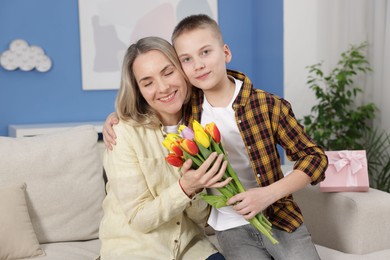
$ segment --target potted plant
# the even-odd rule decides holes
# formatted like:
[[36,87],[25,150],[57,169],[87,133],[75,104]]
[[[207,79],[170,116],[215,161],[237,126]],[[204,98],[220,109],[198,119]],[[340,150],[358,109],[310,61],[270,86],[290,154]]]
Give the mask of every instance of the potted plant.
[[363,145],[364,149],[366,149],[368,165],[368,169],[370,180],[371,186],[378,189],[383,191],[390,192],[390,155],[389,151],[390,143],[390,138],[389,134],[384,131],[381,131],[377,129],[375,129],[366,132],[364,139],[365,141]]
[[371,71],[369,64],[363,52],[367,47],[367,43],[363,43],[357,46],[353,45],[346,51],[341,54],[341,58],[336,66],[329,74],[325,75],[322,68],[322,62],[307,67],[309,71],[308,82],[309,88],[313,90],[318,103],[311,108],[311,113],[303,117],[301,121],[307,132],[314,140],[326,150],[330,151],[341,150],[366,150],[367,154],[368,166],[369,173],[372,186],[390,192],[390,173],[389,152],[390,142],[389,135],[384,132],[371,128],[372,121],[375,117],[376,107],[373,103],[359,105],[355,103],[356,98],[362,93],[362,89],[354,84],[355,78],[361,74],[365,74]]

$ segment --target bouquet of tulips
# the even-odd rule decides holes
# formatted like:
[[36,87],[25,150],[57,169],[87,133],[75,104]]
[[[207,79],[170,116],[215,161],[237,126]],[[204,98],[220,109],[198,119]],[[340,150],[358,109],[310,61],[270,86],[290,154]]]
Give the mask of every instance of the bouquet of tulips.
[[[179,127],[179,134],[168,134],[163,143],[164,147],[168,149],[169,151],[166,161],[173,166],[180,168],[187,159],[191,159],[193,163],[192,168],[197,169],[208,157],[214,151],[220,154],[224,154],[225,161],[228,161],[225,151],[221,143],[221,138],[219,130],[215,123],[207,124],[204,129],[197,121],[193,121],[193,129],[183,125]],[[222,194],[220,195],[214,195],[202,194],[201,196],[207,203],[216,208],[227,206],[227,202],[230,198],[239,193],[246,191],[237,175],[228,162],[227,168],[222,180],[232,177],[232,181],[230,182],[224,187],[216,189]],[[267,237],[268,237],[273,244],[279,243],[272,235],[272,226],[268,219],[261,213],[259,213],[254,217],[248,221]]]

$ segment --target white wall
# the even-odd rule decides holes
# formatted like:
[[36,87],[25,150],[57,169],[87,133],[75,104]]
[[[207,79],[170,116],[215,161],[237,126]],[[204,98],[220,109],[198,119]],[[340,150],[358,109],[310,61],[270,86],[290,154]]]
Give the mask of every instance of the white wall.
[[306,66],[318,62],[317,51],[317,28],[315,22],[316,12],[312,11],[317,9],[317,1],[303,0],[285,0],[284,3],[284,98],[288,100],[292,105],[295,114],[298,119],[310,113],[310,109],[315,103],[315,99],[313,94],[305,84],[307,75]]
[[356,45],[368,40],[367,30],[367,7],[369,3],[367,0],[284,0],[284,96],[292,105],[297,118],[303,118],[304,115],[310,114],[310,109],[316,102],[313,91],[306,84],[308,73],[306,66],[315,64],[324,60],[323,68],[326,73],[337,64],[340,57],[341,52],[346,51],[352,43]]

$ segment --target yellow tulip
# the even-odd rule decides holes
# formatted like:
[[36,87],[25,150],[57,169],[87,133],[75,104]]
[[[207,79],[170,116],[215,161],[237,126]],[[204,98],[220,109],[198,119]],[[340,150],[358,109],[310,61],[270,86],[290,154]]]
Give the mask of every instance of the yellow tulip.
[[166,137],[163,141],[162,143],[164,147],[170,151],[172,151],[172,146],[177,143],[175,142],[181,139],[181,138],[178,134],[168,133]]
[[195,120],[194,120],[193,124],[194,136],[196,137],[194,137],[196,141],[206,148],[208,148],[210,145],[210,140],[208,135],[203,128],[200,123]]
[[178,132],[180,133],[186,128],[188,127],[185,125],[179,125]]

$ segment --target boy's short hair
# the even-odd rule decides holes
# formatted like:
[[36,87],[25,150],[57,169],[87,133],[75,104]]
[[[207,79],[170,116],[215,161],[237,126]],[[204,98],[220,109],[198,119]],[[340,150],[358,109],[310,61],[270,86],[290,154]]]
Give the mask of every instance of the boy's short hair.
[[188,16],[183,19],[176,25],[172,34],[171,40],[173,45],[175,44],[175,40],[182,34],[186,32],[195,30],[196,29],[200,29],[209,28],[213,31],[220,42],[222,46],[224,43],[221,31],[216,21],[208,16],[209,15],[202,14],[198,14],[196,15],[192,15]]

